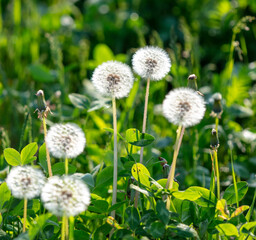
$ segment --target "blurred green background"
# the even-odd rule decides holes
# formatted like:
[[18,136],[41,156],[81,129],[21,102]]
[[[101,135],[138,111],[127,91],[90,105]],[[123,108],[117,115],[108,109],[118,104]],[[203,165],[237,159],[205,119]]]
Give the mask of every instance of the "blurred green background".
[[[222,186],[228,186],[232,181],[230,167],[231,147],[238,177],[248,181],[252,187],[256,187],[255,179],[256,159],[255,151],[256,143],[256,97],[256,26],[254,18],[256,11],[256,0],[250,0],[186,0],[146,0],[70,1],[2,0],[0,4],[0,146],[0,169],[5,169],[7,165],[2,154],[4,148],[9,147],[20,149],[30,142],[44,143],[40,120],[34,112],[36,108],[36,91],[43,89],[53,113],[48,118],[48,124],[72,121],[80,125],[85,132],[87,140],[85,153],[77,158],[73,163],[80,172],[89,172],[104,159],[105,165],[112,165],[112,135],[103,128],[112,126],[112,117],[109,99],[102,98],[92,88],[90,78],[95,67],[105,61],[114,59],[131,65],[132,54],[140,47],[147,45],[155,45],[163,48],[169,53],[172,63],[171,73],[163,80],[158,82],[151,82],[147,132],[155,136],[156,141],[145,150],[147,166],[153,173],[153,177],[160,178],[162,170],[158,160],[159,156],[166,158],[170,164],[176,131],[176,126],[171,125],[161,114],[161,104],[167,92],[175,87],[186,86],[188,75],[193,73],[198,76],[198,85],[207,103],[207,110],[204,120],[197,126],[186,130],[178,162],[178,179],[182,188],[193,185],[209,186],[211,163],[209,152],[211,130],[215,120],[210,117],[213,93],[222,92],[224,112],[220,121],[220,141],[219,158],[221,169]],[[144,104],[145,82],[137,77],[129,98],[118,100],[118,127],[121,135],[129,128],[141,129]],[[120,156],[125,155],[124,147],[120,141],[119,148]],[[85,95],[81,106],[81,96],[76,94]],[[250,202],[253,195],[248,195]],[[133,149],[134,154],[139,149]]]

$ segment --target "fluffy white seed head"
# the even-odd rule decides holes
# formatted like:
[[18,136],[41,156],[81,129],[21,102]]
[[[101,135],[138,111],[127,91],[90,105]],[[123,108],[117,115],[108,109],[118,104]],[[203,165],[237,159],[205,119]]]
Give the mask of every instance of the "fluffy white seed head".
[[158,47],[148,46],[141,48],[133,55],[132,61],[132,65],[134,70],[137,74],[143,78],[149,78],[156,81],[160,80],[166,76],[170,70],[171,66],[171,61],[166,51]]
[[54,124],[49,130],[46,137],[46,141],[47,147],[52,156],[56,157],[57,158],[74,158],[81,154],[83,152],[86,142],[85,136],[83,131],[82,130],[78,125],[72,123],[69,123],[65,124]]
[[45,177],[42,171],[34,168],[30,166],[16,166],[18,167],[13,167],[7,177],[6,182],[8,187],[11,191],[13,196],[20,199],[31,199],[36,197],[40,195],[42,189],[45,183]]
[[163,113],[166,118],[172,123],[176,125],[181,125],[185,127],[193,126],[197,124],[201,121],[204,116],[206,108],[205,107],[205,103],[203,97],[198,94],[197,92],[192,89],[188,88],[179,88],[169,92],[166,96],[163,105]]
[[129,66],[123,63],[116,61],[108,61],[98,66],[94,71],[92,77],[92,82],[96,89],[98,91],[105,96],[110,97],[122,98],[127,96],[129,93],[133,85],[134,79],[131,69]]
[[90,192],[86,184],[80,179],[76,177],[72,176],[65,176],[61,177],[57,176],[52,176],[54,177],[49,178],[47,182],[42,190],[41,197],[45,207],[47,209],[52,213],[57,216],[75,216],[79,214],[87,209],[90,203]]

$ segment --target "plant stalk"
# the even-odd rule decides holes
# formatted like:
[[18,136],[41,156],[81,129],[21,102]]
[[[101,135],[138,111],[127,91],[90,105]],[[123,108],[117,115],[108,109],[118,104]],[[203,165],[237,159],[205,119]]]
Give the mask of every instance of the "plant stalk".
[[25,198],[24,199],[24,209],[23,224],[23,232],[27,231],[26,230],[26,226],[27,214],[27,204],[28,200]]
[[65,174],[68,175],[68,158],[66,156],[65,161]]
[[[47,162],[49,177],[52,177],[52,172],[51,165],[50,156],[47,146],[46,142],[45,140],[46,148],[46,152]],[[44,133],[44,139],[46,140],[47,131],[45,117],[46,116],[42,116],[43,123]]]
[[215,119],[215,128],[217,136],[218,138],[218,131],[219,119],[217,116]]
[[[116,106],[116,100],[114,96],[112,98],[113,116],[113,120],[114,138],[114,161],[113,178],[113,189],[112,200],[112,204],[113,206],[116,202],[117,194],[117,182],[118,166],[117,149],[117,123]],[[111,214],[112,217],[115,218],[115,211],[112,211]]]
[[[166,187],[166,189],[171,189],[173,188],[173,184],[175,172],[176,164],[178,155],[185,129],[185,127],[183,126],[179,126],[177,130],[177,135],[174,150],[173,159],[172,163],[168,176]],[[166,207],[169,211],[170,205],[171,197],[169,196],[168,195],[166,206]]]
[[69,240],[74,240],[74,220],[75,220],[73,216],[70,216],[69,219],[69,225],[70,223],[69,228]]
[[61,236],[61,240],[65,240],[66,238],[66,216],[63,216],[62,219],[62,225]]
[[[150,77],[149,79],[148,77],[147,82],[145,97],[145,102],[144,111],[143,120],[142,133],[145,133],[146,131],[147,114],[148,102],[149,93],[150,81]],[[143,153],[144,149],[145,148],[141,147],[140,154],[140,163],[144,162],[143,161]]]
[[215,168],[217,180],[217,196],[220,201],[220,184],[219,169],[218,162],[217,149],[214,149],[213,152],[215,163]]

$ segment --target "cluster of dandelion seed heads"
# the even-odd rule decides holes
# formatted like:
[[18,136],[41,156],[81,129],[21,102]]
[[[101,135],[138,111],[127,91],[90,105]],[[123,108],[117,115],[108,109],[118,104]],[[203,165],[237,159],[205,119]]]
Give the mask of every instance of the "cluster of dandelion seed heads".
[[47,133],[46,140],[47,147],[49,151],[52,155],[53,156],[57,158],[74,158],[76,157],[83,152],[86,142],[85,136],[82,130],[78,125],[72,123],[68,123],[66,124],[54,124]]
[[20,199],[31,199],[40,195],[42,187],[44,186],[45,182],[45,177],[42,171],[34,168],[30,166],[19,166],[12,168],[10,172],[7,177],[6,181],[7,185],[11,191],[13,196]]
[[179,88],[169,92],[166,96],[163,105],[163,113],[166,118],[172,123],[176,125],[181,125],[185,127],[193,126],[197,124],[201,121],[204,116],[205,110],[206,110],[205,105],[204,99],[197,92],[192,89],[188,88]]
[[57,176],[52,176],[54,177],[49,178],[47,182],[42,190],[41,197],[45,207],[47,209],[52,213],[57,216],[75,216],[86,210],[90,203],[90,192],[86,184],[80,179],[74,176],[65,176],[61,177]]
[[99,92],[105,96],[110,97],[121,98],[126,97],[129,93],[133,85],[134,79],[131,69],[129,66],[123,63],[115,61],[108,61],[98,66],[93,73],[92,78],[92,82],[98,92]]
[[171,61],[167,53],[162,49],[158,47],[148,46],[145,47],[140,49],[133,55],[132,61],[132,65],[135,72],[143,78],[149,78],[152,80],[156,80],[154,81],[160,80],[167,75],[170,70],[171,66]]

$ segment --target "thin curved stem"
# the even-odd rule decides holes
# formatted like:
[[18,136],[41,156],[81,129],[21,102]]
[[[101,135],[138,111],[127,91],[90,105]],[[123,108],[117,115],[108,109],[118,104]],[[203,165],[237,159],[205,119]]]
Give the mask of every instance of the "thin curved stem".
[[[118,165],[117,148],[117,124],[116,107],[116,101],[114,96],[112,99],[113,116],[113,120],[114,138],[114,161],[113,178],[113,189],[112,200],[112,204],[113,206],[116,202],[117,194],[117,183]],[[115,218],[115,211],[112,211],[111,214],[112,217]]]
[[[52,172],[51,165],[50,156],[47,146],[46,142],[45,140],[46,148],[46,152],[47,162],[49,177],[52,177]],[[45,118],[46,117],[42,116],[43,123],[44,133],[44,139],[46,140],[47,131]]]
[[[172,164],[169,172],[166,187],[166,189],[171,189],[173,188],[173,184],[175,172],[177,159],[179,152],[179,151],[181,144],[185,129],[185,127],[179,126],[177,130],[177,134],[174,151]],[[170,204],[171,198],[172,197],[168,196],[166,204],[166,208],[169,210],[170,208]]]
[[24,202],[24,209],[23,224],[23,232],[27,231],[26,230],[26,226],[27,214],[27,203],[28,201],[25,197]]
[[[147,114],[148,102],[149,93],[150,83],[150,77],[149,79],[148,77],[147,82],[145,97],[145,102],[144,111],[143,120],[142,133],[145,133],[146,131]],[[140,154],[140,163],[144,162],[143,161],[143,153],[144,149],[145,148],[141,147]]]

